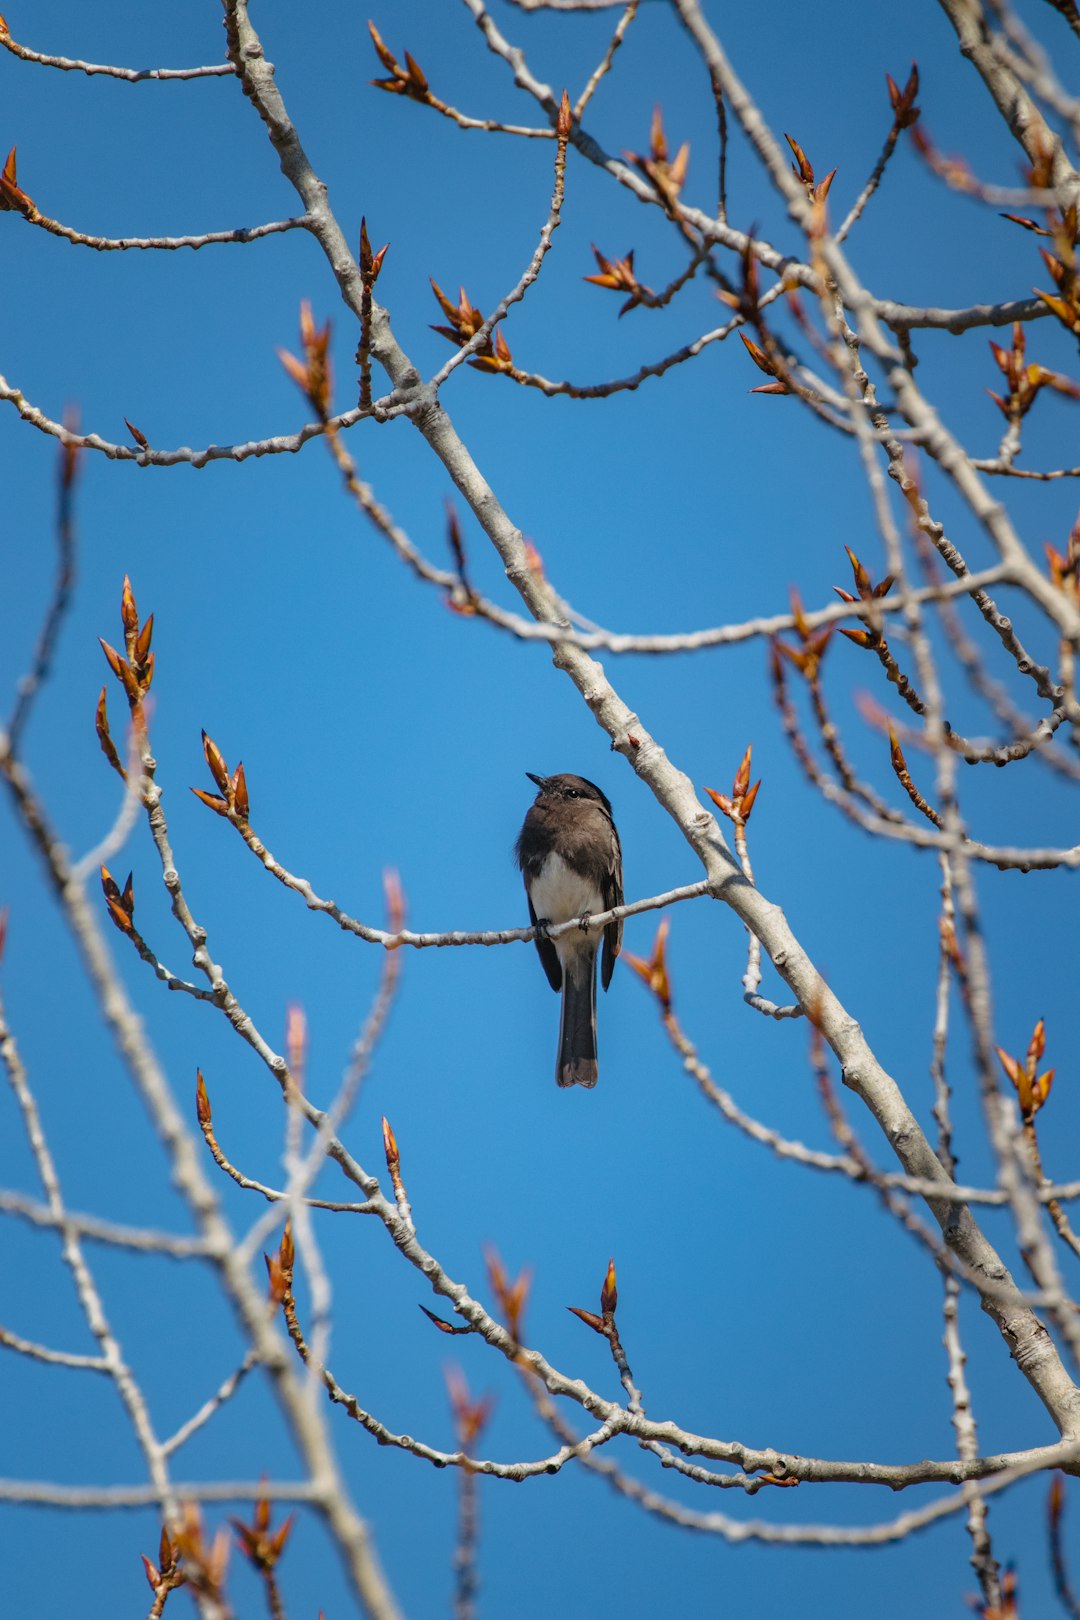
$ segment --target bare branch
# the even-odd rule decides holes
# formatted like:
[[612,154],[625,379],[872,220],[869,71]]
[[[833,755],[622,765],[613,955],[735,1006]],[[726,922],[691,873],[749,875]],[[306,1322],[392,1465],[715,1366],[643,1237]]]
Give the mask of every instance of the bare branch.
[[307,226],[308,222],[304,215],[251,227],[243,227],[232,230],[171,237],[132,237],[110,238],[80,232],[36,211],[27,216],[28,222],[55,236],[77,245],[100,251],[152,250],[173,251],[184,248],[196,250],[209,245],[245,244],[258,239]]
[[188,80],[203,77],[230,76],[236,71],[230,62],[199,67],[176,69],[147,69],[137,70],[115,66],[90,63],[82,60],[38,53],[12,39],[5,22],[0,28],[0,45],[16,56],[24,60],[66,71],[79,71],[91,76],[104,75],[133,83],[145,80]]

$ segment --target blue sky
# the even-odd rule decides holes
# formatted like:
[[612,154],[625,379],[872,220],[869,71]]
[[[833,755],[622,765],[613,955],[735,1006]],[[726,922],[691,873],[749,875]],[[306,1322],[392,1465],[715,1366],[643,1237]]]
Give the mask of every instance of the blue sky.
[[[332,1096],[382,961],[275,884],[187,788],[208,786],[199,728],[247,770],[254,828],[282,861],[364,920],[382,922],[382,869],[398,868],[415,929],[514,927],[527,920],[511,848],[532,791],[524,772],[580,771],[610,795],[622,837],[628,899],[700,876],[680,833],[626,770],[546,651],[449,612],[352,509],[321,443],[292,456],[160,470],[84,455],[77,497],[79,587],[24,754],[66,844],[80,855],[104,834],[119,803],[92,726],[125,572],[155,623],[154,750],[184,888],[235,993],[278,1047],[290,1001],[307,1011],[311,1096]],[[644,989],[621,967],[599,1009],[601,1078],[595,1093],[552,1085],[557,1008],[531,947],[407,953],[400,997],[345,1139],[369,1170],[382,1169],[379,1115],[391,1117],[420,1234],[453,1276],[487,1299],[482,1247],[535,1270],[527,1336],[560,1369],[616,1396],[604,1346],[563,1307],[595,1307],[609,1254],[619,1265],[619,1326],[649,1410],[698,1431],[804,1454],[894,1461],[953,1455],[936,1272],[865,1190],[779,1162],[722,1124],[680,1069]],[[789,401],[748,395],[760,378],[736,341],[611,401],[554,400],[459,367],[442,400],[505,508],[540,549],[549,578],[583,616],[618,631],[687,630],[785,609],[789,584],[817,607],[846,579],[845,544],[879,577],[882,552],[853,448]],[[125,416],[159,447],[231,442],[296,431],[308,413],[275,354],[296,345],[300,299],[333,323],[338,406],[353,404],[355,335],[316,244],[302,232],[192,252],[95,254],[4,215],[0,372],[51,418],[75,403],[86,431],[126,444]],[[772,706],[762,643],[690,657],[603,657],[609,678],[695,785],[726,789],[748,742],[764,783],[750,830],[755,871],[929,1128],[938,874],[932,856],[873,842],[820,802],[795,769]],[[448,356],[427,278],[489,310],[522,273],[548,209],[551,145],[472,133],[378,90],[363,10],[262,0],[254,15],[285,100],[347,236],[391,243],[379,284],[399,341],[426,375]],[[961,1612],[974,1583],[960,1517],[874,1554],[732,1547],[643,1516],[582,1470],[548,1480],[481,1483],[481,1613],[521,1617],[792,1606],[808,1617]],[[257,118],[231,79],[131,85],[28,64],[0,53],[0,142],[18,145],[19,181],[43,212],[85,232],[128,236],[232,229],[298,211]],[[845,211],[875,159],[889,122],[884,80],[919,61],[926,128],[989,181],[1016,183],[1018,155],[934,5],[886,10],[834,0],[825,8],[709,8],[733,61],[773,126],[797,136]],[[11,907],[3,992],[73,1207],[129,1223],[188,1229],[163,1155],[115,1056],[32,854],[5,801],[0,807],[0,899]],[[447,1352],[496,1404],[482,1450],[504,1460],[552,1450],[510,1371],[478,1341],[440,1339],[416,1307],[431,1302],[374,1222],[325,1217],[316,1225],[334,1286],[333,1364],[340,1380],[391,1427],[448,1447]],[[581,278],[633,246],[641,279],[661,287],[685,262],[665,222],[570,153],[564,221],[538,284],[505,326],[518,365],[587,383],[627,373],[721,323],[721,309],[703,279],[665,312],[632,311]],[[1030,236],[928,177],[904,141],[849,250],[857,270],[880,296],[952,306],[1025,296],[1044,273]],[[673,911],[670,953],[678,1014],[720,1083],[780,1132],[829,1148],[800,1024],[766,1022],[741,1004],[744,933],[727,911],[703,902]],[[994,976],[995,1038],[1017,1052],[1042,1014],[1059,1076],[1042,1135],[1051,1173],[1076,1173],[1075,901],[1068,875],[978,872]],[[208,1396],[242,1351],[208,1273],[97,1247],[92,1256],[111,1317],[166,1433]],[[115,934],[118,966],[192,1122],[196,1065],[205,1073],[222,1142],[250,1176],[281,1181],[282,1121],[277,1087],[214,1011],[165,991]],[[157,1546],[153,1512],[73,1517],[3,1506],[0,1527],[12,1613],[47,1620],[69,1610],[74,1568],[85,1620],[136,1612],[147,1595],[138,1555]],[[78,1483],[138,1481],[141,1461],[105,1381],[4,1356],[0,1392],[5,1477]],[[336,1424],[339,1458],[405,1613],[448,1609],[458,1479]],[[587,121],[609,151],[644,150],[656,102],[673,144],[691,141],[689,198],[713,206],[716,138],[706,78],[665,6],[644,5]],[[55,445],[5,406],[0,414],[5,510],[0,672],[7,693],[27,666],[52,579]],[[133,66],[210,63],[223,51],[219,7],[119,8],[43,0],[5,13],[14,37],[38,50]],[[423,0],[371,12],[392,51],[411,50],[440,96],[473,115],[535,119],[462,8]],[[404,420],[349,434],[361,473],[427,556],[445,566],[447,476]],[[92,1349],[53,1235],[7,1221],[3,1326],[61,1349]],[[1033,761],[1003,772],[966,768],[959,782],[970,827],[989,841],[1074,842],[1062,783]],[[831,1486],[712,1501],[624,1447],[625,1469],[675,1500],[778,1523],[875,1523],[930,1498]],[[985,332],[921,337],[919,381],[972,454],[992,455],[1001,429]],[[976,1303],[964,1298],[962,1324],[983,1451],[1051,1442],[1051,1426]],[[177,1463],[180,1478],[289,1475],[297,1465],[269,1398],[254,1378]],[[541,77],[576,94],[603,51],[612,18],[522,16],[506,5],[496,15]],[[1050,1613],[1042,1478],[993,1503],[996,1555],[1018,1561],[1026,1613]],[[891,701],[858,650],[837,640],[827,655],[826,688],[854,760],[900,808],[883,741],[854,712],[856,688]],[[303,1521],[283,1568],[290,1614],[353,1612],[318,1525]],[[140,929],[179,974],[189,965],[142,825],[112,867],[133,871]],[[780,206],[736,133],[728,162],[731,222],[797,249]],[[1064,544],[1077,504],[1068,482],[1001,489],[1028,549]],[[992,1175],[957,1008],[949,1058],[963,1176]],[[1033,414],[1026,465],[1076,464],[1076,405],[1044,396]],[[0,1100],[0,1181],[36,1195],[34,1171],[8,1094]],[[986,540],[941,481],[927,475],[935,509],[974,568],[993,561]],[[507,607],[516,602],[477,524],[461,514],[474,583]],[[950,717],[979,734],[993,726],[942,647]],[[1076,376],[1068,339],[1047,320],[1030,329],[1029,356]],[[218,1190],[239,1233],[263,1212],[228,1184]],[[628,921],[625,948],[647,956],[657,917]],[[1042,658],[1054,652],[1043,626],[1008,602]],[[1050,45],[1068,46],[1061,20],[1031,7]],[[259,1601],[234,1557],[238,1613]],[[990,1215],[986,1227],[1012,1258],[1008,1224]],[[879,1165],[888,1149],[851,1111]]]

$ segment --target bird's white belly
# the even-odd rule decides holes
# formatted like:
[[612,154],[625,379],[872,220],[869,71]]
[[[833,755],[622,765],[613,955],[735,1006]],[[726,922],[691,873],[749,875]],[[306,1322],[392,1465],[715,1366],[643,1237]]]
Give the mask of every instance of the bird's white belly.
[[531,882],[530,895],[536,916],[553,924],[561,923],[588,913],[598,913],[606,909],[601,893],[594,883],[571,868],[557,853],[550,853],[540,874]]

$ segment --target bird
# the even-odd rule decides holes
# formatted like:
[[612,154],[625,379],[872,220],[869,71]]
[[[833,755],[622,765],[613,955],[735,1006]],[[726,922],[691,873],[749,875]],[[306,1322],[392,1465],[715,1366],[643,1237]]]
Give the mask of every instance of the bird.
[[[548,927],[608,910],[623,904],[622,850],[608,798],[595,784],[576,774],[559,774],[545,777],[526,772],[539,791],[524,820],[514,853],[522,872],[537,949],[550,985],[563,996],[555,1080],[560,1087],[594,1087],[598,1077],[596,1025],[596,979],[601,939],[596,931],[570,930],[553,940],[548,937]],[[608,923],[603,930],[601,981],[606,991],[622,944],[622,918]]]

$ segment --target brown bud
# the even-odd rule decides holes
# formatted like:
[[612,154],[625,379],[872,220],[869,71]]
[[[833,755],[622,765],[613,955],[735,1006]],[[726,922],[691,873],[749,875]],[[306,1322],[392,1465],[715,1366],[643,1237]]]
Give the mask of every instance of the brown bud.
[[760,346],[755,343],[740,330],[739,336],[751,358],[758,369],[771,376],[775,376],[776,370],[774,363]]
[[752,751],[752,745],[748,745],[735,776],[732,790],[733,798],[738,799],[746,793],[749,781]]
[[376,254],[372,252],[366,225],[366,218],[362,217],[360,238],[359,261],[362,274],[368,285],[373,285],[378,277],[389,244],[385,244]]
[[870,577],[861,561],[849,547],[845,546],[844,549],[848,556],[852,568],[856,586],[860,596],[865,598],[871,589]]
[[901,130],[915,123],[919,116],[919,109],[914,105],[919,86],[919,76],[917,64],[913,62],[910,74],[902,92],[890,75],[886,74],[888,90],[896,124]]
[[454,1336],[472,1331],[469,1324],[456,1326],[437,1316],[421,1304],[419,1307],[423,1313],[439,1330],[445,1334]]
[[999,1046],[995,1046],[995,1051],[1007,1076],[1014,1085],[1018,1087],[1021,1071],[1020,1066],[1014,1058]]
[[672,989],[666,962],[666,943],[671,921],[666,915],[660,921],[655,938],[652,955],[647,961],[628,952],[622,953],[627,965],[638,975],[657,998],[663,1014],[669,1014],[672,1004]]
[[826,200],[837,171],[835,166],[814,189],[814,202],[820,206],[824,204]]
[[106,697],[106,689],[103,685],[96,707],[95,726],[101,748],[112,767],[126,780],[126,772],[120,760],[110,734],[107,712]]
[[1039,1076],[1031,1085],[1033,1110],[1038,1111],[1048,1099],[1057,1068],[1052,1067]]
[[267,1270],[269,1285],[269,1296],[272,1303],[280,1306],[288,1292],[277,1255],[269,1255],[264,1252],[263,1257]]
[[1049,236],[1053,233],[1039,225],[1036,221],[1028,217],[1010,213],[1002,213],[1000,217],[1004,218],[1025,228],[1040,236]]
[[400,1154],[395,1135],[386,1116],[382,1116],[382,1129],[385,1155],[388,1169],[392,1175],[400,1168]]
[[650,134],[650,145],[652,159],[656,162],[664,162],[669,154],[663,125],[662,110],[658,103],[654,108]]
[[114,648],[102,638],[98,637],[99,641],[110,668],[119,680],[121,677],[121,670],[122,660]]
[[224,758],[204,729],[201,734],[204,754],[211,773],[218,787],[223,794],[227,794],[229,785],[229,774]]
[[[807,665],[806,657],[802,652],[777,638],[775,638],[772,644],[774,654],[779,654],[801,672],[805,674]],[[780,659],[777,659],[777,666],[780,667]]]
[[617,1304],[616,1268],[613,1258],[610,1259],[601,1293],[601,1308],[604,1315],[614,1314]]
[[567,1307],[568,1311],[573,1314],[598,1333],[604,1334],[605,1330],[602,1318],[584,1309],[575,1307]]
[[276,1564],[283,1552],[287,1540],[296,1521],[296,1514],[289,1514],[270,1541],[268,1545],[269,1563]]
[[813,168],[800,145],[796,140],[785,132],[784,137],[796,159],[796,163],[792,165],[792,169],[796,176],[807,186],[813,186],[815,178]]
[[236,815],[244,822],[248,821],[250,807],[248,790],[242,762],[239,762],[230,784],[230,791]]
[[207,1090],[201,1070],[197,1070],[197,1080],[196,1097],[197,1115],[200,1125],[204,1127],[210,1125],[212,1121],[212,1112]]
[[395,58],[385,45],[373,22],[369,21],[368,27],[375,49],[384,68],[392,74],[398,72],[398,65]]
[[428,89],[428,82],[425,75],[409,52],[405,50],[404,57],[410,80],[417,90],[422,93],[426,93]]
[[139,622],[137,609],[129,577],[125,575],[122,588],[121,617],[125,631],[130,634],[137,632]]
[[106,867],[102,864],[100,871],[102,887],[111,919],[122,933],[132,934],[132,921],[133,903],[132,882],[130,873],[123,893]]
[[458,573],[464,581],[466,571],[466,562],[465,551],[460,522],[457,512],[452,503],[447,501],[447,536],[449,545],[454,558]]
[[151,612],[135,639],[133,654],[134,662],[139,666],[147,664],[153,632],[154,616]]
[[9,153],[0,177],[0,210],[13,210],[21,213],[27,218],[37,217],[37,211],[32,201],[20,187],[17,180],[17,151],[14,145]]
[[107,896],[107,906],[110,916],[114,923],[121,932],[130,935],[132,931],[131,919],[118,901]]
[[989,344],[995,360],[1000,370],[1008,377],[1011,371],[1011,352],[991,340]]
[[225,800],[196,788],[191,788],[192,793],[202,802],[219,815],[227,817],[229,808]]

